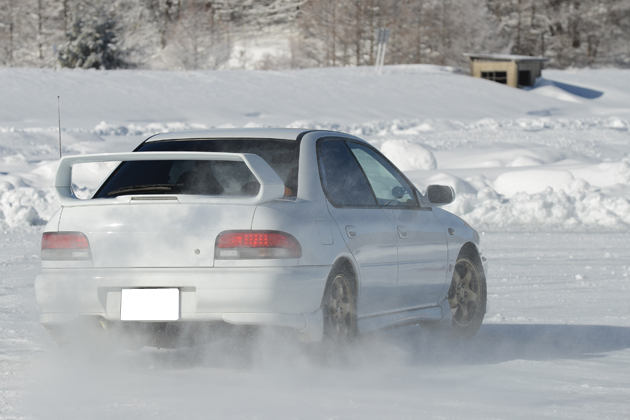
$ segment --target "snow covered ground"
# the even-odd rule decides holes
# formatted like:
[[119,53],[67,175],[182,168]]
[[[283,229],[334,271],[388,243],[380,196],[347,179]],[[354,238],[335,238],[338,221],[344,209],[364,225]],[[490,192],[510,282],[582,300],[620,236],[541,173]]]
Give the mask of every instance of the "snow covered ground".
[[487,319],[477,336],[464,346],[436,345],[426,339],[419,327],[410,327],[367,337],[353,350],[352,364],[323,363],[286,341],[267,336],[254,344],[253,357],[237,355],[229,343],[194,350],[186,349],[176,351],[147,349],[140,352],[118,352],[107,365],[62,359],[36,322],[38,312],[32,291],[32,280],[38,269],[38,233],[7,233],[0,244],[2,286],[0,296],[0,418],[78,419],[175,419],[420,419],[627,419],[630,414],[630,316],[626,299],[630,292],[630,237],[620,233],[485,233],[485,251],[492,264],[488,285],[490,304]]
[[[543,71],[544,79],[528,92],[459,74],[455,69],[432,66],[388,67],[380,77],[368,68],[320,69],[272,72],[236,71],[201,72],[95,71],[55,71],[27,69],[0,69],[0,215],[0,418],[76,419],[95,418],[380,419],[384,418],[505,419],[625,419],[630,417],[630,285],[630,70]],[[488,281],[490,308],[480,332],[466,347],[431,343],[417,326],[366,337],[354,351],[352,363],[323,362],[276,336],[264,336],[253,343],[252,355],[234,354],[229,340],[197,350],[120,352],[107,365],[63,360],[37,322],[38,311],[31,284],[39,268],[39,240],[42,225],[58,207],[50,188],[58,154],[56,95],[61,96],[64,154],[128,151],[153,132],[233,126],[280,126],[326,128],[353,133],[373,143],[399,165],[420,188],[435,182],[454,185],[459,197],[449,208],[482,232],[486,256],[492,261]],[[93,164],[78,173],[80,191],[87,195],[109,168]]]
[[[0,224],[8,228],[42,224],[58,207],[49,189],[58,154],[56,99],[61,95],[64,154],[130,150],[146,137],[155,132],[237,126],[282,126],[333,129],[353,133],[383,149],[420,187],[436,181],[453,185],[461,197],[449,208],[479,228],[516,230],[537,228],[574,230],[627,229],[630,224],[630,71],[613,70],[581,71],[545,71],[545,79],[529,92],[462,75],[452,69],[433,66],[397,66],[379,76],[370,68],[343,68],[272,72],[253,71],[177,72],[122,71],[113,72],[0,69],[0,83],[6,99],[0,106]],[[99,177],[92,173],[92,184]]]

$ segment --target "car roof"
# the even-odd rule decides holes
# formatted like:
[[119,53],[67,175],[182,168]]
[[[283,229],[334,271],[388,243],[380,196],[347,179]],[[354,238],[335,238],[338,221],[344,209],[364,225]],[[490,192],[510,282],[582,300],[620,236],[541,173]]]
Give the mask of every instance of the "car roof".
[[313,130],[294,128],[231,128],[229,129],[217,129],[198,131],[192,131],[163,133],[155,135],[147,139],[146,142],[152,142],[168,140],[195,139],[206,139],[219,138],[224,139],[237,138],[241,138],[295,140],[305,133],[319,130]]

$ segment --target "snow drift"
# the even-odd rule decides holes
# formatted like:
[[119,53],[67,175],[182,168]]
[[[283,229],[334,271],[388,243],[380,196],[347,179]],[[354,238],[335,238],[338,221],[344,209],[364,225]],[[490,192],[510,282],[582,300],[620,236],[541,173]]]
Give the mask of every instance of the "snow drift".
[[[612,70],[572,72],[544,71],[545,78],[527,92],[463,75],[449,68],[433,66],[400,66],[388,68],[381,77],[368,68],[340,69],[316,69],[278,72],[232,71],[175,73],[171,72],[124,71],[115,72],[0,69],[0,84],[13,100],[0,105],[0,226],[5,230],[42,225],[58,208],[50,187],[58,158],[55,104],[50,101],[62,93],[63,154],[130,151],[144,138],[158,132],[237,126],[276,126],[339,130],[359,136],[375,145],[408,175],[421,190],[433,182],[454,186],[459,198],[447,208],[480,229],[627,229],[630,225],[630,110],[624,105],[630,98],[630,71]],[[112,168],[97,167],[84,171],[76,186],[79,195],[88,196]]]

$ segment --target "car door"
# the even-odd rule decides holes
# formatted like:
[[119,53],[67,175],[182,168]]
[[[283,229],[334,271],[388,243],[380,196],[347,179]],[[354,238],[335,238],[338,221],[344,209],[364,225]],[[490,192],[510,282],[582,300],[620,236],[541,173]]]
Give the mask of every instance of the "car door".
[[360,276],[360,287],[357,309],[359,317],[396,309],[398,304],[396,297],[397,275],[397,246],[394,226],[377,202],[366,178],[350,150],[344,141],[336,139],[323,139],[318,142],[318,154],[320,173],[329,211],[336,223],[346,244],[357,262]]
[[421,208],[414,193],[414,188],[400,172],[376,150],[364,144],[349,142],[348,145],[362,168],[375,195],[378,204],[382,205],[385,213],[395,228],[398,251],[398,267],[397,300],[399,308],[407,308],[436,305],[440,294],[444,290],[447,274],[447,243],[444,229],[430,208]]

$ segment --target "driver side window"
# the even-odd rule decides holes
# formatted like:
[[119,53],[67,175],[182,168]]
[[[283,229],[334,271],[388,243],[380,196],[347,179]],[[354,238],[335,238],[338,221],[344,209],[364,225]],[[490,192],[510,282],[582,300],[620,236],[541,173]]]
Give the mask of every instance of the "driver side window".
[[418,205],[412,186],[407,182],[395,168],[374,150],[358,143],[348,142],[346,143],[362,168],[370,184],[379,205],[383,206],[414,207]]

